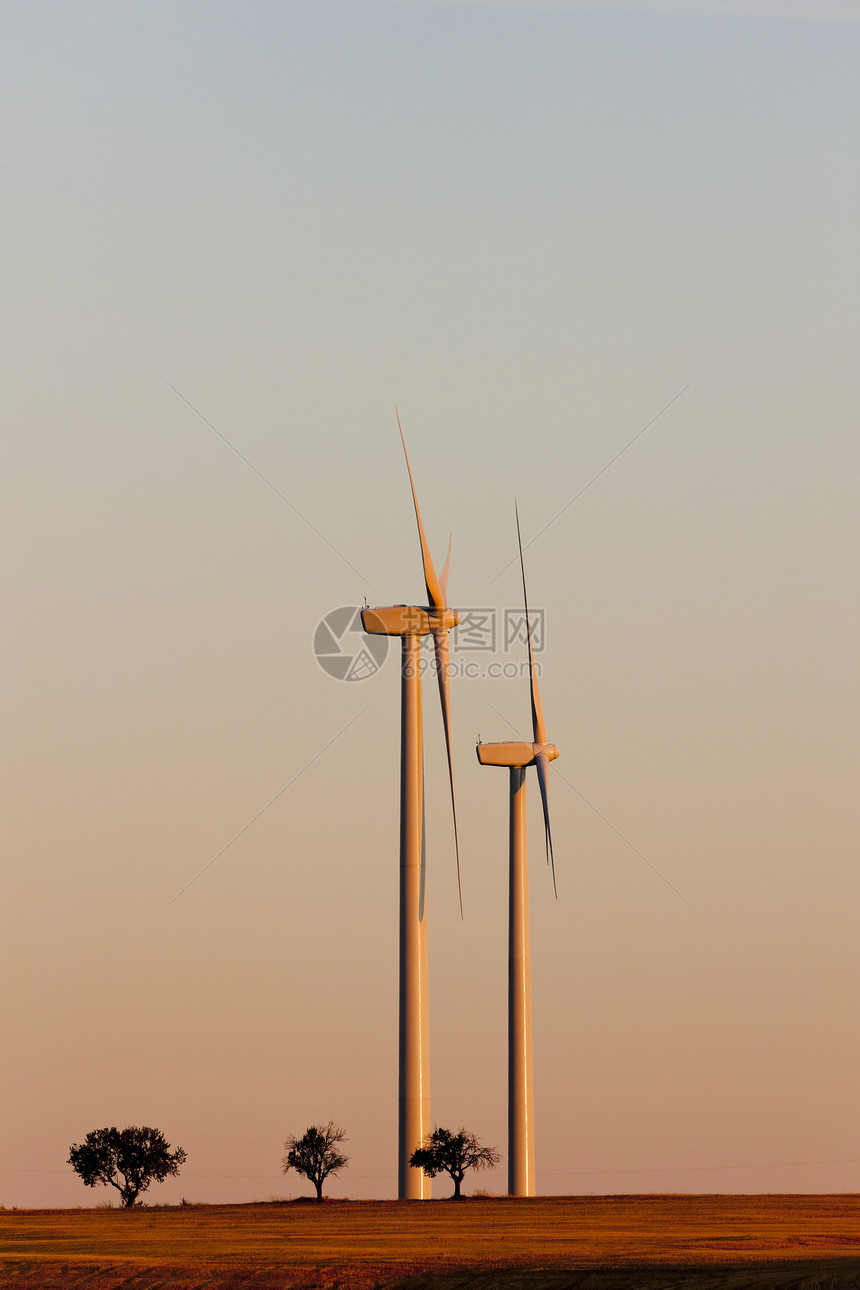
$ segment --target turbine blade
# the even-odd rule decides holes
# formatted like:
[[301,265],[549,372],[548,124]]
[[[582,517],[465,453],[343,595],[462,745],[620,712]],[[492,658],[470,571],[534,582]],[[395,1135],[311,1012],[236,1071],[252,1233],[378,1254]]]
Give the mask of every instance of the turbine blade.
[[531,636],[522,543],[518,513],[518,509],[515,502],[515,509],[522,579],[527,633],[529,666],[531,703],[534,741],[538,743],[546,743],[546,734],[535,670],[534,657]]
[[449,634],[445,629],[433,633],[434,647],[446,745],[452,806],[460,911],[463,918],[463,908],[458,835],[452,760],[450,729],[450,691],[449,666]]
[[451,555],[452,535],[449,533],[449,543],[445,563],[441,574],[439,578],[439,582],[445,604],[447,607],[448,597],[448,579]]
[[544,816],[546,839],[547,859],[551,866],[554,892],[557,899],[557,890],[551,834],[549,814],[548,792],[549,764],[546,754],[539,753],[535,759],[535,765],[538,777]]
[[422,554],[425,582],[430,605],[437,609],[445,609],[445,598],[434,567],[427,542],[419,509],[415,487],[398,410],[396,409],[398,424],[409,476],[419,533]]

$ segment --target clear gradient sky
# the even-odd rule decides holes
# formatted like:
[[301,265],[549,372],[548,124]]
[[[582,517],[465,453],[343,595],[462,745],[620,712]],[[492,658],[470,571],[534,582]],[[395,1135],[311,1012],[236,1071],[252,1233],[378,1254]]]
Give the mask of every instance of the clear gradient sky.
[[[232,1202],[307,1191],[279,1171],[285,1135],[332,1117],[347,1129],[352,1163],[331,1194],[381,1198],[396,1193],[398,680],[395,656],[370,680],[339,684],[320,669],[310,646],[317,621],[339,605],[422,600],[420,557],[393,408],[401,409],[429,539],[440,563],[452,530],[451,603],[502,610],[520,603],[515,554],[514,497],[529,543],[530,597],[548,616],[541,684],[549,736],[562,749],[551,784],[559,900],[545,871],[536,785],[530,797],[538,1190],[544,1192],[860,1190],[860,900],[858,762],[860,29],[858,0],[510,4],[308,0],[207,3],[5,1],[0,8],[3,188],[2,585],[2,1204],[34,1207],[99,1203],[64,1164],[70,1144],[100,1125],[148,1122],[189,1153],[185,1169],[150,1198]],[[508,739],[529,725],[524,681],[455,676],[452,696],[466,919],[459,921],[439,705],[425,687],[433,1119],[505,1149],[506,776],[477,766],[474,739]],[[505,1165],[478,1185],[504,1191]]]

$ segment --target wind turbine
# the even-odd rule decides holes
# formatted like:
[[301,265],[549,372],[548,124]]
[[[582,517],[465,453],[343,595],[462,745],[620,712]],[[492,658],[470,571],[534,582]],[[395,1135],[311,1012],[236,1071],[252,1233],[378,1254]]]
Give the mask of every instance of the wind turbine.
[[451,543],[441,577],[437,576],[428,548],[398,411],[397,416],[416,514],[428,602],[427,606],[400,605],[362,610],[362,625],[366,633],[401,637],[402,644],[401,693],[399,1042],[398,1198],[402,1199],[429,1199],[431,1184],[420,1169],[411,1169],[408,1160],[430,1130],[426,880],[423,784],[423,745],[420,664],[422,637],[432,633],[445,734],[452,805],[459,889],[460,879],[459,854],[450,739],[449,631],[461,621],[458,612],[447,607],[447,583]]
[[553,884],[555,890],[555,875],[548,805],[548,764],[560,755],[557,747],[547,742],[534,662],[518,511],[517,526],[528,648],[533,742],[478,743],[476,750],[480,765],[508,767],[510,772],[508,1038],[508,1194],[515,1196],[535,1195],[534,1116],[526,805],[525,769],[532,764],[536,767],[543,808],[548,862],[552,864]]

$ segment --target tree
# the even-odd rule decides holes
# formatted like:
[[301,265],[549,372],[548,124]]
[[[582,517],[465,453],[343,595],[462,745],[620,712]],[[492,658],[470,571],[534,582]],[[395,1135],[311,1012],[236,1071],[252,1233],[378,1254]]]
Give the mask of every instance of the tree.
[[349,1158],[337,1151],[337,1145],[346,1139],[345,1131],[330,1121],[324,1126],[310,1126],[301,1138],[289,1136],[284,1145],[287,1154],[283,1160],[283,1172],[287,1173],[292,1168],[312,1182],[316,1189],[316,1201],[323,1201],[322,1190],[326,1177],[336,1174],[348,1164]]
[[129,1126],[122,1130],[111,1127],[88,1132],[84,1143],[71,1146],[68,1162],[87,1186],[111,1185],[120,1192],[123,1206],[132,1207],[141,1193],[145,1192],[153,1181],[162,1182],[166,1177],[178,1175],[180,1166],[186,1161],[186,1152],[181,1147],[171,1152],[170,1147],[160,1130],[144,1126]]
[[421,1146],[410,1157],[410,1166],[421,1169],[431,1179],[443,1171],[450,1176],[454,1184],[453,1200],[461,1197],[461,1186],[466,1170],[470,1168],[478,1170],[493,1168],[499,1163],[500,1155],[495,1149],[482,1146],[476,1135],[461,1128],[455,1133],[445,1128],[438,1127],[426,1136]]

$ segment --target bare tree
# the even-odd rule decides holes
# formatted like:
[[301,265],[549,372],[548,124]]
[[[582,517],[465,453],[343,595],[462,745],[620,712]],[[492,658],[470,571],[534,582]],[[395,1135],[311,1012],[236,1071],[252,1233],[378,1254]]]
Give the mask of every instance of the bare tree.
[[330,1121],[324,1126],[310,1126],[301,1138],[289,1136],[284,1145],[287,1152],[283,1160],[283,1170],[285,1174],[292,1168],[312,1182],[316,1189],[316,1201],[323,1201],[322,1189],[326,1178],[330,1175],[335,1175],[348,1164],[348,1158],[337,1150],[337,1145],[346,1139],[345,1131]]
[[177,1175],[186,1158],[185,1150],[179,1147],[173,1152],[160,1130],[144,1126],[129,1126],[122,1130],[111,1127],[90,1132],[83,1143],[71,1146],[68,1161],[87,1186],[110,1185],[119,1191],[123,1207],[132,1207],[141,1193],[146,1191],[153,1181],[162,1182],[166,1177]]
[[475,1134],[467,1131],[463,1128],[454,1133],[444,1128],[438,1127],[426,1136],[421,1146],[410,1157],[410,1166],[421,1169],[431,1179],[441,1172],[448,1173],[454,1184],[453,1200],[461,1197],[461,1186],[466,1170],[472,1168],[478,1170],[492,1168],[499,1164],[500,1156],[495,1149],[483,1146]]

